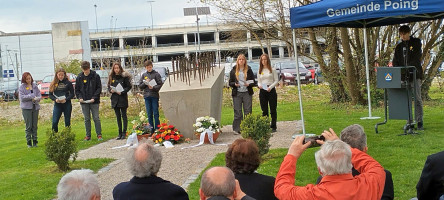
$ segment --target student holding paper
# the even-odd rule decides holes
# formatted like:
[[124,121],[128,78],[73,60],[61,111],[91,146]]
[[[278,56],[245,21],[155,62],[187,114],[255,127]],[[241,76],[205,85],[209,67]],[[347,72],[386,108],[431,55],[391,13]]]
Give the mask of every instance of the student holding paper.
[[258,78],[258,86],[260,90],[259,96],[260,104],[263,116],[269,117],[268,104],[270,108],[271,122],[270,126],[273,132],[276,132],[277,126],[276,127],[277,115],[276,109],[277,107],[277,95],[275,87],[278,83],[279,79],[276,70],[271,67],[271,63],[268,54],[262,54],[260,58],[260,65],[257,78]]
[[144,63],[147,71],[143,73],[139,81],[139,87],[143,92],[148,119],[150,125],[152,126],[151,133],[154,133],[154,130],[158,128],[157,126],[160,124],[158,106],[159,108],[159,91],[161,88],[163,83],[160,75],[157,71],[153,70],[153,65],[152,61],[148,60]]
[[[132,86],[130,82],[131,75],[123,69],[120,63],[118,62],[113,64],[113,67],[108,79],[108,89],[112,95],[111,96],[111,105],[115,112],[117,120],[119,134],[116,140],[125,139],[128,122],[127,118],[128,98],[127,93],[131,90]],[[123,122],[123,129],[122,126],[122,120]]]
[[232,89],[233,106],[234,112],[233,126],[233,130],[235,134],[240,134],[240,124],[243,119],[243,116],[252,113],[252,104],[253,86],[255,86],[254,74],[251,68],[247,65],[246,58],[244,54],[239,54],[237,58],[236,65],[231,71],[230,74],[229,84]]
[[50,85],[49,90],[49,98],[54,101],[53,113],[52,128],[53,131],[58,132],[58,124],[62,114],[63,113],[65,121],[65,127],[69,127],[71,118],[72,108],[71,100],[74,96],[74,89],[72,83],[68,79],[66,72],[63,68],[57,68],[54,78]]
[[22,76],[21,83],[19,90],[19,94],[20,108],[22,109],[22,113],[26,127],[25,131],[26,135],[27,144],[28,148],[37,147],[38,139],[37,141],[38,118],[40,107],[39,103],[41,98],[41,94],[30,73],[25,71]]

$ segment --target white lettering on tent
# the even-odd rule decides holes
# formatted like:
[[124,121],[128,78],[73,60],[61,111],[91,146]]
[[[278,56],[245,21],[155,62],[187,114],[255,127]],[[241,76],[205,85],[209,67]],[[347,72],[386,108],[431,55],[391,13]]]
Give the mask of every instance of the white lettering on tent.
[[386,0],[385,2],[384,0],[384,9],[386,10],[391,8],[394,9],[406,9],[417,10],[418,8],[418,0],[405,1],[401,0],[398,2]]
[[[356,4],[356,6],[338,9],[328,8],[326,12],[327,16],[330,17],[335,17],[350,15],[354,15],[367,12],[373,12],[381,10],[382,5],[378,4],[379,3],[370,2],[369,4],[365,5]],[[393,9],[406,9],[417,10],[418,8],[418,0],[398,0],[400,1],[392,0],[385,0],[384,3],[384,10]]]

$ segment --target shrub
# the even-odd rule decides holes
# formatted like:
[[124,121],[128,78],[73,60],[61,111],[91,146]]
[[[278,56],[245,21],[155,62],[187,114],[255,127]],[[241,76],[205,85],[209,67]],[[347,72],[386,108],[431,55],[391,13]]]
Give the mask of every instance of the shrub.
[[69,159],[72,155],[73,160],[72,162],[76,161],[78,151],[77,146],[75,139],[75,134],[72,132],[70,127],[65,127],[61,132],[57,133],[52,130],[48,129],[47,134],[48,139],[45,144],[46,148],[45,149],[45,153],[48,160],[53,161],[57,164],[58,168],[63,171],[67,171],[69,168]]
[[245,117],[241,123],[240,128],[241,126],[241,134],[243,138],[248,138],[254,140],[258,146],[261,156],[267,153],[268,153],[270,145],[269,140],[271,136],[270,120],[268,117],[259,115],[252,115],[250,114]]

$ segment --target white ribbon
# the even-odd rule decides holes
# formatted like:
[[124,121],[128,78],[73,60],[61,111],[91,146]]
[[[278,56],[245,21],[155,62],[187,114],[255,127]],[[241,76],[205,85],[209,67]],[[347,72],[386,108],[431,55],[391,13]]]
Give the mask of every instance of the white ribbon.
[[215,144],[213,140],[213,135],[214,135],[213,131],[209,130],[210,129],[206,129],[202,132],[201,132],[200,136],[200,140],[198,144],[196,145],[191,146],[187,147],[183,147],[180,149],[192,148],[203,145],[204,144],[205,136],[206,134],[208,137],[208,139],[211,144],[216,145],[228,145],[226,144]]

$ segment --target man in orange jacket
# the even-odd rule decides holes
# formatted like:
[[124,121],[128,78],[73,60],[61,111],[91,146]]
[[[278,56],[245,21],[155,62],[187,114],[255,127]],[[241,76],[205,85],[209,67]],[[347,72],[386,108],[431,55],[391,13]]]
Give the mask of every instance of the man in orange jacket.
[[[296,137],[291,145],[282,163],[276,178],[274,190],[276,197],[281,200],[290,199],[322,200],[343,199],[356,199],[379,200],[383,193],[385,181],[385,173],[383,167],[375,160],[365,153],[357,149],[351,147],[339,139],[335,133],[330,127],[330,131],[325,131],[321,134],[325,137],[325,142],[319,140],[315,141],[322,145],[320,150],[315,153],[315,157],[319,172],[323,177],[321,182],[317,185],[309,184],[305,186],[294,186],[295,181],[296,165],[298,159],[305,150],[310,146],[311,142],[303,144],[304,136]],[[352,166],[362,174],[352,177]]]

